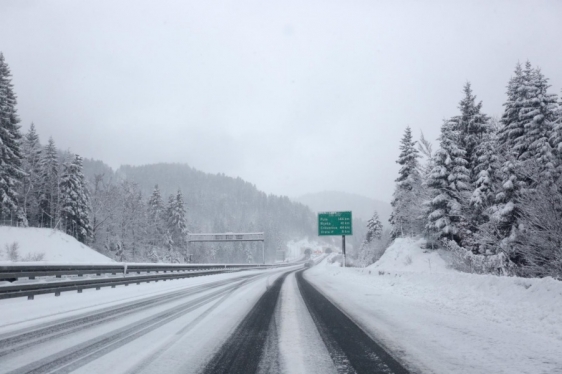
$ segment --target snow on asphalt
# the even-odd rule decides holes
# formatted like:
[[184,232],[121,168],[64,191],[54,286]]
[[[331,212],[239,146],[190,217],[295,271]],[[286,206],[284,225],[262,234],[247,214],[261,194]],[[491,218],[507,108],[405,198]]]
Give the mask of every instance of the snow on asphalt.
[[279,348],[281,373],[320,373],[324,374],[337,373],[335,366],[310,315],[298,288],[294,272],[285,279],[276,310],[276,321],[279,334]]
[[305,277],[357,322],[414,372],[427,373],[530,373],[562,373],[562,282],[551,279],[530,279],[461,273],[448,268],[437,252],[420,249],[419,242],[410,239],[397,239],[378,262],[364,269],[340,267],[325,261],[305,272]]

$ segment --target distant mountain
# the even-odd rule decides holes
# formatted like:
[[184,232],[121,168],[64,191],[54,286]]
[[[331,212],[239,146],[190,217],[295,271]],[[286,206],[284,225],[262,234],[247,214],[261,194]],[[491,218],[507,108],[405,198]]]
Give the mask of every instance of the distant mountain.
[[301,196],[297,198],[292,199],[307,206],[315,212],[324,211],[352,211],[354,218],[358,218],[365,221],[372,217],[374,211],[377,211],[382,222],[385,227],[390,227],[388,220],[392,211],[392,207],[389,203],[359,195],[350,193],[333,191],[323,191],[325,192],[312,193]]

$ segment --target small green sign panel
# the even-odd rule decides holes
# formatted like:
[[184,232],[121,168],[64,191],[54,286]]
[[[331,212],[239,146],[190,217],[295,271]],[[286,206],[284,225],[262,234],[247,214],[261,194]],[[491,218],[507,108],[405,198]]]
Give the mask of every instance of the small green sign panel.
[[352,235],[352,211],[347,211],[345,212],[324,212],[318,213],[318,236],[335,236]]

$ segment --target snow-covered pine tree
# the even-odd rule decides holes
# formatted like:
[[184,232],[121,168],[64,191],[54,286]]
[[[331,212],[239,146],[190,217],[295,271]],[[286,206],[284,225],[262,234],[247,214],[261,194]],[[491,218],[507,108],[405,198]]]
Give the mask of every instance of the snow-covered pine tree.
[[[515,68],[514,75],[508,83],[507,90],[507,100],[503,105],[505,109],[500,121],[502,125],[498,132],[498,142],[505,149],[513,152],[517,139],[524,134],[524,128],[519,120],[519,112],[522,101],[525,100],[525,92],[524,90],[526,86],[525,82],[527,78],[520,64],[518,63]],[[526,62],[528,71],[530,68],[530,63]],[[514,153],[515,157],[519,156]]]
[[366,243],[370,243],[372,241],[376,239],[381,239],[383,228],[381,221],[380,221],[378,213],[375,211],[372,217],[368,220],[367,225],[367,232],[365,240]]
[[396,180],[396,185],[391,204],[393,209],[389,222],[393,225],[392,237],[417,234],[423,226],[419,225],[419,215],[421,206],[419,196],[422,182],[419,170],[419,153],[415,146],[416,142],[413,140],[410,127],[408,125],[401,140],[400,149],[400,154],[397,163],[402,166],[399,171],[399,175]]
[[559,188],[562,191],[562,185],[559,184],[562,183],[562,119],[562,91],[559,99],[558,110],[556,115],[556,119],[554,124],[553,131],[550,141],[553,148],[554,152],[557,157],[557,164],[558,168],[557,173]]
[[165,211],[163,202],[160,191],[158,185],[155,185],[154,189],[148,201],[148,214],[150,227],[149,230],[149,243],[154,246],[158,247],[162,247],[165,245],[164,238],[165,231],[164,218],[164,213]]
[[487,115],[481,113],[482,102],[476,103],[476,96],[472,94],[471,84],[468,81],[463,88],[464,96],[460,102],[459,107],[461,114],[450,119],[451,124],[459,134],[460,145],[465,151],[465,158],[467,162],[466,166],[470,173],[471,181],[475,179],[477,174],[474,170],[474,166],[477,162],[475,152],[476,148],[489,129],[487,124],[490,119]]
[[74,237],[81,242],[85,243],[91,236],[92,230],[89,219],[90,203],[89,196],[82,169],[82,159],[79,155],[75,155],[74,159],[64,163],[60,184],[61,216],[63,230],[68,234]]
[[514,73],[507,86],[507,100],[504,104],[505,109],[501,119],[501,126],[498,132],[498,149],[504,151],[502,155],[502,165],[500,171],[502,179],[501,187],[496,195],[496,206],[499,236],[504,239],[501,244],[504,251],[510,252],[508,241],[514,239],[520,213],[518,205],[522,190],[526,184],[521,175],[521,163],[518,159],[525,150],[521,146],[526,143],[520,140],[525,136],[525,128],[520,118],[520,111],[527,98],[527,91],[533,70],[531,64],[527,60],[524,71],[519,63],[517,64]]
[[384,249],[384,245],[381,241],[383,234],[383,227],[380,221],[378,213],[375,211],[372,217],[367,224],[367,231],[365,235],[365,238],[359,249],[358,258],[360,262],[365,266],[370,264],[377,260],[382,254],[382,250]]
[[181,190],[178,190],[176,196],[171,195],[169,201],[167,210],[168,214],[167,226],[167,230],[172,241],[173,241],[173,245],[176,250],[182,252],[186,250],[187,238],[188,231],[186,221],[186,209]]
[[472,217],[474,225],[478,225],[488,220],[489,208],[495,205],[497,191],[500,181],[500,167],[501,169],[500,154],[498,147],[497,134],[493,131],[488,131],[483,137],[475,149],[474,154],[474,168],[475,178],[472,184],[473,190],[470,200],[470,205],[472,209]]
[[28,132],[24,135],[22,145],[23,162],[22,167],[26,175],[23,179],[23,181],[20,195],[22,199],[22,203],[29,225],[34,226],[38,226],[40,221],[40,207],[39,207],[41,191],[41,158],[42,148],[34,124],[32,123]]
[[22,169],[21,136],[19,123],[20,121],[17,115],[16,106],[17,102],[13,87],[11,80],[11,73],[2,53],[0,51],[0,218],[27,225],[26,217],[23,210],[18,201],[18,189],[25,175]]
[[54,228],[57,224],[59,209],[59,184],[60,168],[57,149],[52,138],[50,138],[47,145],[43,149],[41,156],[40,167],[40,178],[41,184],[40,191],[40,200],[39,204],[41,213],[39,226]]
[[550,141],[552,137],[558,109],[557,102],[557,95],[548,93],[549,84],[547,79],[538,68],[528,73],[529,79],[525,81],[527,85],[525,89],[526,97],[521,103],[519,114],[520,125],[524,127],[524,132],[522,136],[518,137],[514,148],[520,152],[518,159],[523,162],[530,160],[537,165],[539,174],[531,177],[531,184],[546,183],[548,184],[552,182],[554,177],[555,161]]
[[539,184],[551,184],[556,176],[556,161],[552,147],[553,138],[555,138],[554,124],[557,110],[556,96],[548,93],[548,81],[539,70],[534,70],[528,61],[523,70],[517,65],[515,73],[508,86],[508,101],[504,104],[506,108],[502,120],[503,127],[499,130],[499,149],[505,149],[504,160],[502,168],[502,187],[496,197],[498,203],[499,223],[499,230],[502,238],[501,247],[509,254],[515,251],[510,244],[516,239],[519,218],[521,214],[519,202],[523,193],[529,188],[534,188]]
[[465,211],[469,193],[469,172],[466,166],[465,152],[461,145],[459,133],[454,124],[446,120],[441,128],[440,147],[433,157],[433,168],[427,183],[432,190],[432,197],[428,204],[428,228],[436,232],[439,237],[451,239],[462,245],[463,240],[467,237]]

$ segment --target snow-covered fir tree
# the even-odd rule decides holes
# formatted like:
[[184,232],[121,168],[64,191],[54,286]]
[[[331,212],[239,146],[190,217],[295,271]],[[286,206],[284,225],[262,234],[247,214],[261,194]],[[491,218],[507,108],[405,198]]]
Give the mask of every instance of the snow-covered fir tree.
[[474,169],[475,179],[472,184],[473,190],[470,200],[470,205],[472,209],[472,213],[473,225],[480,225],[489,219],[489,215],[492,214],[491,208],[495,206],[497,190],[500,182],[500,169],[501,167],[500,154],[498,147],[497,135],[495,131],[489,130],[484,136],[475,149],[474,154]]
[[557,158],[556,164],[558,165],[557,176],[559,179],[562,174],[562,113],[562,91],[559,98],[558,108],[553,128],[553,132],[550,140],[555,154]]
[[518,159],[524,162],[528,160],[535,162],[539,169],[535,179],[537,183],[553,183],[555,164],[553,152],[550,142],[553,132],[558,110],[557,101],[557,96],[548,92],[549,87],[548,80],[538,68],[529,72],[529,79],[525,81],[527,87],[525,88],[526,98],[521,102],[519,114],[520,125],[524,127],[524,132],[522,136],[518,137],[514,148],[520,152]]
[[557,161],[554,155],[552,143],[555,138],[555,125],[557,108],[556,96],[548,93],[548,81],[541,72],[532,68],[531,64],[527,62],[523,71],[518,64],[515,71],[515,75],[509,82],[504,114],[502,118],[502,127],[499,132],[499,149],[506,149],[502,169],[502,181],[500,190],[496,196],[499,221],[498,229],[503,239],[500,245],[507,254],[516,252],[511,244],[516,240],[521,212],[519,205],[521,197],[527,189],[534,188],[539,184],[552,184],[556,176]]
[[466,166],[465,151],[461,146],[459,132],[451,121],[445,121],[441,129],[440,147],[436,152],[433,159],[433,168],[427,183],[432,190],[432,197],[428,203],[429,217],[428,228],[437,233],[439,237],[447,238],[455,241],[460,244],[467,236],[467,224],[465,216],[465,208],[467,203],[469,191],[469,172]]
[[460,115],[450,118],[451,125],[459,134],[460,147],[464,149],[465,153],[465,158],[467,162],[466,166],[471,175],[471,180],[475,178],[476,173],[473,166],[477,163],[475,152],[476,148],[481,142],[483,138],[489,129],[488,125],[489,117],[481,112],[482,102],[476,103],[476,96],[472,94],[472,88],[468,81],[463,89],[464,95],[463,99],[459,102]]
[[158,185],[155,185],[154,189],[149,199],[147,204],[148,212],[148,216],[150,224],[149,233],[149,243],[157,247],[164,246],[164,238],[166,226],[164,223],[165,221],[164,213],[165,213],[164,205]]
[[8,65],[5,61],[3,54],[0,52],[0,219],[10,220],[21,224],[26,225],[27,221],[23,210],[18,201],[18,190],[25,175],[22,169],[21,135],[16,107],[17,102],[13,87],[11,80],[12,76]]
[[520,214],[519,201],[522,191],[527,183],[521,175],[521,165],[518,159],[525,150],[521,148],[524,143],[521,139],[525,136],[525,128],[520,119],[520,111],[523,104],[527,99],[527,91],[532,73],[532,66],[528,60],[523,71],[521,64],[517,64],[514,73],[507,86],[507,100],[504,104],[505,109],[501,119],[501,126],[498,132],[498,149],[504,150],[503,159],[500,171],[502,179],[498,193],[496,194],[498,229],[500,237],[505,239],[501,245],[505,251],[509,253],[508,242],[514,239]]
[[22,205],[24,209],[29,225],[34,226],[38,226],[40,222],[41,173],[41,158],[42,148],[34,124],[32,123],[28,132],[24,135],[22,145],[23,161],[22,166],[25,173],[21,187],[21,191],[20,195],[22,200]]
[[168,216],[167,225],[167,230],[172,241],[175,249],[179,251],[185,251],[187,242],[187,235],[188,233],[186,221],[186,209],[181,190],[178,190],[176,196],[170,195],[167,211]]
[[[507,99],[504,105],[505,109],[500,121],[502,125],[498,132],[498,142],[507,150],[514,152],[514,147],[518,138],[523,135],[524,129],[519,120],[519,111],[521,103],[525,98],[525,80],[527,79],[520,64],[518,63],[514,71],[514,76],[512,76],[508,83],[507,90]],[[527,62],[528,68],[530,68],[530,63]],[[516,157],[518,157],[518,155],[514,153]]]
[[367,266],[375,262],[381,257],[392,240],[390,234],[390,230],[384,230],[377,211],[375,211],[372,217],[368,222],[366,226],[366,231],[364,239],[359,248],[357,255],[357,259],[362,266]]
[[59,187],[60,167],[57,150],[54,142],[51,137],[42,151],[40,163],[40,180],[41,184],[40,191],[40,202],[39,200],[40,210],[39,225],[42,227],[49,227],[54,228],[57,223],[59,207]]
[[61,217],[62,229],[68,234],[74,237],[84,243],[91,237],[92,230],[89,217],[90,209],[90,200],[82,169],[82,159],[79,155],[75,155],[74,159],[64,163],[60,184]]
[[422,180],[419,170],[419,153],[415,146],[416,142],[413,139],[410,127],[407,127],[400,143],[400,154],[397,163],[402,166],[399,171],[399,175],[396,181],[396,185],[391,204],[393,209],[389,222],[393,225],[392,236],[395,237],[406,235],[414,235],[421,231],[420,218],[421,209],[420,200],[420,193]]
[[379,217],[378,213],[375,211],[372,217],[368,220],[367,225],[367,233],[365,239],[365,243],[369,243],[376,239],[381,239],[382,234],[383,230],[383,227]]

